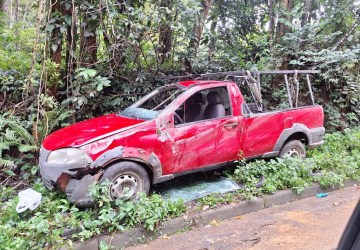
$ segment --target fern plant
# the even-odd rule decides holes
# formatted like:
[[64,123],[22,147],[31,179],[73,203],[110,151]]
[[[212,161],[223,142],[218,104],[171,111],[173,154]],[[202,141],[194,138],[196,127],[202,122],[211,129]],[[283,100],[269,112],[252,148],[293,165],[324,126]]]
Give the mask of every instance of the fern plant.
[[65,106],[54,107],[51,111],[46,112],[38,122],[36,128],[34,125],[33,128],[33,137],[35,141],[35,144],[39,147],[46,136],[50,133],[62,126],[65,121],[71,116],[71,112],[65,108]]
[[72,114],[64,107],[57,107],[45,113],[37,123],[33,122],[31,127],[31,123],[22,121],[21,117],[13,116],[7,116],[7,114],[0,114],[0,181],[10,176],[19,175],[19,177],[27,179],[30,176],[34,176],[37,172],[37,153],[43,139],[54,130],[62,125],[62,123]]
[[17,167],[17,163],[19,159],[24,158],[20,155],[29,152],[36,152],[38,148],[35,144],[34,140],[31,134],[22,126],[19,118],[15,117],[9,118],[4,115],[0,115],[0,169],[1,173],[5,173],[7,175],[15,175],[14,172]]

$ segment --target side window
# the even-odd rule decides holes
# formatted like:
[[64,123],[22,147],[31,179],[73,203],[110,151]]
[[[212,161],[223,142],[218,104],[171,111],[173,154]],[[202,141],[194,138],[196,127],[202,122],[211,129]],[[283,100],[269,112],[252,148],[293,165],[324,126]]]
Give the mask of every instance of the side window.
[[191,96],[176,110],[176,114],[174,114],[174,118],[175,124],[188,123],[199,121],[224,117],[232,115],[232,111],[228,92],[227,87],[219,87],[215,88],[205,89],[195,93]]

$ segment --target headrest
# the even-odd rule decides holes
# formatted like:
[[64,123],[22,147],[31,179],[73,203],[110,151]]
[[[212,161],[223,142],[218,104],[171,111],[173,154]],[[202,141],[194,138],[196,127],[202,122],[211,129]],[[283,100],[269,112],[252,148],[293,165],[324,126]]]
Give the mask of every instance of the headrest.
[[207,100],[209,104],[217,104],[222,103],[222,99],[218,92],[216,92],[212,91],[214,92],[209,92],[207,95]]
[[203,102],[203,96],[201,92],[198,92],[196,93],[189,98],[189,103],[194,104],[202,104]]

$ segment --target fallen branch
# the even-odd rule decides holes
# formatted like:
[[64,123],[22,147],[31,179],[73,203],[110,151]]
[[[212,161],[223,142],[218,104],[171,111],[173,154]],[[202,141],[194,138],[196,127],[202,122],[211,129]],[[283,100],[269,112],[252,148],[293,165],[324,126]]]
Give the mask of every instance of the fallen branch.
[[348,37],[354,32],[357,27],[358,25],[359,27],[359,23],[357,20],[352,26],[350,29],[337,44],[333,47],[331,51],[335,51],[339,49],[345,42]]

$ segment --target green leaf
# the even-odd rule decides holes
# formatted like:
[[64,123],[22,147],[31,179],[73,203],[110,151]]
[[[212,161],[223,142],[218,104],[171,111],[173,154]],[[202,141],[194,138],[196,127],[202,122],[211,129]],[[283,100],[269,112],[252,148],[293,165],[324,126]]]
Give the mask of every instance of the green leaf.
[[85,30],[83,34],[85,38],[86,37],[93,36],[93,33],[86,30]]
[[0,158],[0,166],[7,167],[13,167],[15,165],[13,161]]
[[47,31],[50,32],[52,32],[54,30],[55,26],[56,25],[50,24],[47,26]]
[[91,77],[95,77],[97,73],[97,71],[93,69],[87,69],[86,71],[89,76]]
[[15,173],[11,170],[5,170],[5,173],[9,176],[15,176]]
[[33,166],[31,170],[31,174],[33,175],[37,175],[36,174],[38,170],[38,167],[37,166]]
[[36,151],[38,149],[37,146],[31,145],[20,145],[18,148],[19,151],[22,152],[27,152]]
[[48,24],[51,24],[57,21],[57,19],[55,18],[51,18],[48,22]]
[[28,159],[34,159],[35,158],[33,154],[29,153],[30,154],[26,154],[25,157]]
[[103,88],[103,83],[102,85],[101,83],[97,85],[97,91],[101,91]]
[[21,167],[21,171],[25,171],[31,168],[31,166],[26,164],[27,165],[25,165]]
[[72,5],[68,2],[65,2],[65,9],[68,10],[70,9]]
[[64,17],[64,19],[67,25],[70,26],[72,25],[72,17],[68,15]]

